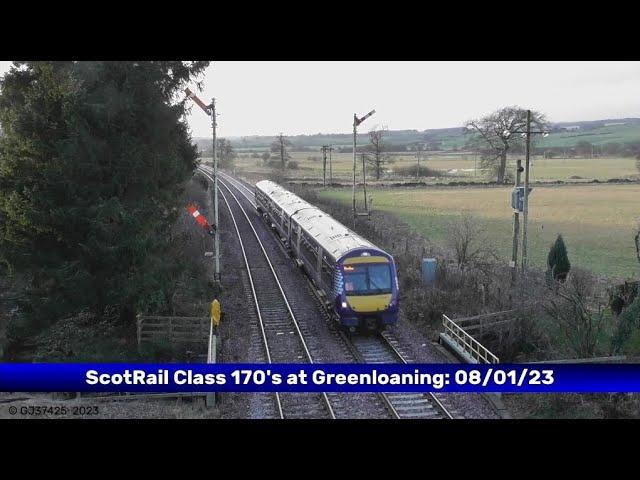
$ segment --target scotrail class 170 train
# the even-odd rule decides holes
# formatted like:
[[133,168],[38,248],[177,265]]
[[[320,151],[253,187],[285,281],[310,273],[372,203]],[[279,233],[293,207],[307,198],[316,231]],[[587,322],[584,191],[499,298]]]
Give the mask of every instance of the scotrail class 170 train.
[[257,183],[255,187],[256,208],[271,225],[288,247],[299,265],[306,271],[320,291],[326,296],[327,302],[341,324],[352,331],[359,329],[382,329],[397,322],[399,306],[399,298],[397,274],[393,257],[343,225],[327,214],[274,182],[266,180]]

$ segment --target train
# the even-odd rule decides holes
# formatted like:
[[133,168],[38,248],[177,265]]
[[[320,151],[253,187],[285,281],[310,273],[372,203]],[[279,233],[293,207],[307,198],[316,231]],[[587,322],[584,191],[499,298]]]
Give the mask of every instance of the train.
[[344,328],[351,332],[380,331],[397,322],[399,309],[399,287],[395,262],[391,255],[340,223],[329,215],[276,183],[268,180],[256,182],[255,191],[256,209],[278,235],[298,264],[312,280],[333,316]]

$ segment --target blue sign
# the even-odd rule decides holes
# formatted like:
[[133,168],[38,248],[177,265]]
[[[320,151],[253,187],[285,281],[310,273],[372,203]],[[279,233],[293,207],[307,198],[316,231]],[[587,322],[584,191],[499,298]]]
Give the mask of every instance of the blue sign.
[[[516,187],[512,190],[511,201],[511,205],[513,209],[518,211],[522,213],[524,210],[524,186],[520,187]],[[533,187],[529,187],[528,189],[529,195],[531,192]]]
[[119,364],[115,363],[101,364],[20,364],[0,363],[0,391],[21,392],[236,392],[501,392],[509,393],[596,392],[640,392],[640,364],[418,364]]

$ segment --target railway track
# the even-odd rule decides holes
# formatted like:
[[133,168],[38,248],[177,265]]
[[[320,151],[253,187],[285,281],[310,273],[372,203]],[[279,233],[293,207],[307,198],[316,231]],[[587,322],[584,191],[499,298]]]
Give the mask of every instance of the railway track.
[[[340,330],[339,336],[354,360],[361,363],[414,363],[413,359],[406,352],[391,332],[387,331],[375,336],[350,336]],[[451,419],[457,416],[453,410],[446,407],[440,398],[435,393],[381,393],[377,394],[390,416],[397,419],[423,418],[428,419]],[[219,172],[224,181],[219,178],[219,182],[230,192],[227,182],[255,208],[254,191],[242,182],[222,172]],[[336,394],[330,394],[333,399]],[[210,168],[204,167],[210,172]]]
[[[429,392],[424,393],[412,392],[405,393],[381,393],[394,417],[400,419],[454,419],[454,412],[444,405],[442,401],[435,393]],[[360,356],[363,363],[377,364],[384,363],[398,363],[409,364],[415,361],[403,350],[398,340],[388,331],[384,331],[374,336],[354,336],[345,339],[356,351],[356,355]]]
[[244,182],[233,177],[223,172],[219,172],[221,177],[236,187],[255,208],[255,202],[253,199],[255,191],[248,186]]
[[[252,295],[266,357],[267,363],[315,363],[278,276],[261,240],[241,202],[225,181],[219,178],[221,196],[229,211],[240,245],[248,275]],[[276,408],[279,418],[336,418],[332,404],[326,393],[296,394],[275,392]],[[208,171],[201,168],[202,173],[213,181]]]

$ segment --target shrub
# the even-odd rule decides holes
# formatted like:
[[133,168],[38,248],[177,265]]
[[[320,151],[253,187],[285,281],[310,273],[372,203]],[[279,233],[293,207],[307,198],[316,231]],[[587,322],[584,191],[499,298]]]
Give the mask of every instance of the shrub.
[[624,309],[634,302],[635,298],[640,294],[640,282],[626,281],[624,284],[616,285],[609,289],[609,306],[615,315],[620,315]]
[[640,330],[640,296],[637,296],[634,301],[619,317],[617,327],[612,339],[612,343],[613,351],[617,353],[633,350],[635,354],[640,353],[638,338]]
[[177,353],[174,347],[166,340],[159,340],[147,343],[142,346],[140,353],[141,357],[146,360],[156,362],[169,362],[175,360]]
[[443,172],[438,170],[433,169],[421,164],[418,172],[418,167],[416,163],[416,165],[403,166],[398,166],[393,168],[393,172],[397,175],[402,176],[407,176],[416,177],[419,172],[419,177],[439,177],[443,176]]
[[638,329],[633,332],[629,338],[625,343],[622,350],[625,355],[634,356],[640,355],[640,329]]
[[567,343],[567,347],[579,358],[591,357],[595,354],[598,344],[598,339],[603,329],[604,313],[601,305],[597,304],[597,311],[591,305],[594,295],[596,284],[594,277],[589,272],[578,269],[571,273],[567,282],[555,284],[557,288],[554,295],[548,299],[545,308],[556,324]]

